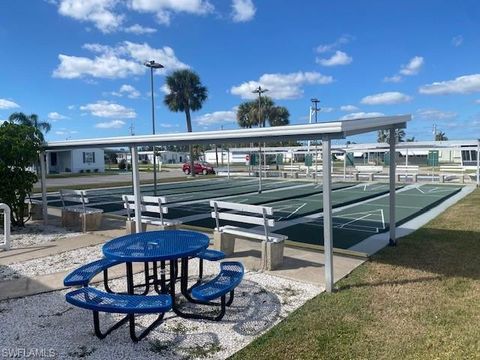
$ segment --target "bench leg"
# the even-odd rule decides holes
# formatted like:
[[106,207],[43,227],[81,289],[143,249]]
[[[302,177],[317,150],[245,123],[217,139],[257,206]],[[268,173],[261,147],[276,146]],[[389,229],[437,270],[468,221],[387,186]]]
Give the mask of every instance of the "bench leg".
[[201,281],[203,277],[203,259],[199,259],[199,271],[198,282],[202,282]]
[[102,332],[100,328],[99,313],[98,311],[93,311],[94,327],[95,334],[99,339],[103,339],[109,334],[113,331],[115,330],[128,321],[130,315],[125,316],[123,319],[116,323],[112,326],[105,332]]
[[106,270],[103,270],[104,279],[103,280],[105,290],[109,293],[113,293],[113,292],[109,286],[108,283],[108,269],[104,269]]

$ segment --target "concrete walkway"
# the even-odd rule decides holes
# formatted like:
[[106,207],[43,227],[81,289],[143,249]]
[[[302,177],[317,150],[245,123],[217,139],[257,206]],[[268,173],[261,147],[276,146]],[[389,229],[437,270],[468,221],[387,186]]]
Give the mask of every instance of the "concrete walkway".
[[[125,234],[125,223],[121,220],[105,217],[101,230],[74,237],[39,245],[0,252],[0,265],[6,266],[16,263],[71,251],[77,249],[104,243],[114,238]],[[269,272],[273,275],[301,282],[310,283],[324,288],[324,254],[316,251],[290,247],[286,247],[284,263],[282,269]],[[12,280],[0,281],[0,300],[28,296],[51,291],[63,289],[63,279],[70,272],[66,270],[57,273],[32,277],[24,277]],[[242,262],[248,270],[259,270],[261,258],[260,242],[236,239],[235,255],[229,258]],[[348,274],[365,261],[365,259],[334,255],[334,275],[336,282]],[[108,273],[111,278],[126,276],[123,267],[118,266]],[[58,217],[50,215],[48,220],[52,225],[59,222]],[[143,271],[143,264],[138,264],[133,268],[137,272]],[[103,275],[99,274],[93,281],[101,281]]]

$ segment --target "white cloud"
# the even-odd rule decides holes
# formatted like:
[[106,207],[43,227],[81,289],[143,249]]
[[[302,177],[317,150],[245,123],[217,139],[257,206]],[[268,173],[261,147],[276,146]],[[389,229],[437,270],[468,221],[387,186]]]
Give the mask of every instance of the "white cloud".
[[200,116],[195,119],[195,122],[199,125],[203,126],[220,125],[226,123],[236,123],[236,115],[237,109],[233,108],[232,110],[224,111],[217,111],[212,113],[208,113]]
[[435,82],[431,84],[424,85],[419,88],[419,92],[422,94],[433,95],[458,94],[465,94],[477,92],[480,92],[480,74],[472,74],[458,77],[452,80],[445,81]]
[[354,112],[359,110],[358,107],[357,107],[353,105],[344,105],[340,107],[340,110],[346,112]]
[[121,120],[112,120],[112,121],[96,123],[95,128],[107,129],[118,128],[122,128],[125,124],[125,122]]
[[351,57],[344,52],[340,51],[337,50],[330,58],[317,58],[316,61],[319,64],[325,66],[333,66],[346,65],[350,64],[353,60],[352,57]]
[[0,109],[8,109],[19,108],[20,106],[16,103],[12,101],[5,99],[1,99],[0,97]]
[[141,25],[137,24],[135,24],[128,27],[124,28],[124,31],[128,33],[132,33],[136,35],[149,34],[155,33],[157,30],[157,29],[149,27],[145,27]]
[[388,82],[397,83],[402,81],[402,77],[399,75],[394,75],[390,77],[386,77],[382,80],[385,82]]
[[448,111],[443,111],[435,109],[419,109],[417,112],[419,118],[420,118],[428,120],[447,120],[451,119],[456,118],[458,114],[454,112]]
[[210,2],[206,0],[129,0],[129,7],[135,11],[147,13],[155,13],[158,22],[165,25],[169,25],[171,21],[171,17],[172,13],[178,13],[182,12],[200,15],[206,14],[212,12],[214,8]]
[[91,115],[99,117],[110,118],[135,118],[136,114],[134,110],[126,107],[122,105],[111,102],[105,101],[96,101],[98,102],[85,105],[80,107],[80,110],[89,112]]
[[349,43],[354,38],[350,35],[346,34],[344,34],[334,42],[333,43],[320,45],[316,48],[316,52],[319,53],[325,53],[334,50],[342,45]]
[[162,123],[160,123],[159,126],[163,128],[171,128],[178,127],[178,124]]
[[126,84],[122,84],[118,92],[112,92],[111,94],[115,96],[121,97],[125,95],[129,98],[133,99],[138,98],[141,94],[136,88],[131,85]]
[[343,120],[347,120],[363,118],[368,118],[384,116],[384,114],[379,112],[353,112],[355,113],[350,113],[345,115],[340,119]]
[[457,35],[452,38],[451,42],[453,46],[458,47],[462,45],[464,39],[462,35]]
[[364,97],[361,101],[362,104],[372,105],[376,105],[395,104],[408,102],[413,99],[409,96],[399,92],[383,92],[385,93],[380,93]]
[[404,65],[403,64],[400,71],[399,71],[401,75],[410,76],[418,74],[420,70],[424,63],[424,58],[420,56],[415,56],[410,60],[408,64]]
[[59,5],[58,10],[60,14],[66,16],[82,21],[93,23],[96,28],[105,33],[108,33],[117,30],[123,22],[124,16],[115,12],[115,8],[119,1],[117,0],[85,0],[81,1],[77,0],[60,0],[58,4]]
[[165,66],[165,69],[159,69],[155,73],[164,73],[170,71],[189,67],[176,57],[173,49],[169,47],[158,48],[153,48],[146,43],[137,43],[125,41],[113,47],[112,46],[97,44],[84,44],[84,48],[97,54],[94,58],[65,55],[60,53],[59,57],[60,63],[53,73],[54,77],[70,79],[86,77],[103,78],[124,78],[131,75],[141,75],[146,71],[146,67],[143,65],[144,61],[153,59]]
[[420,56],[416,56],[411,58],[408,64],[401,65],[401,67],[398,73],[390,77],[386,77],[382,80],[385,82],[390,82],[397,83],[402,81],[404,76],[412,76],[418,74],[422,67],[424,63],[424,58]]
[[65,116],[57,112],[49,112],[47,116],[50,120],[56,121],[58,120],[67,119],[67,116]]
[[297,73],[281,74],[264,74],[256,81],[252,80],[252,81],[245,82],[237,86],[233,86],[230,90],[232,94],[237,95],[244,99],[254,99],[257,95],[251,92],[259,86],[270,90],[266,95],[267,95],[274,99],[293,99],[301,97],[303,95],[304,91],[302,87],[306,85],[319,85],[333,83],[333,77],[323,75],[317,72],[295,72]]
[[76,105],[71,105],[67,106],[68,110],[74,110],[76,107]]
[[256,9],[252,1],[253,0],[232,0],[232,18],[234,22],[246,22],[251,20],[255,17]]
[[321,107],[320,110],[320,112],[325,113],[329,113],[334,111],[335,109],[332,107]]

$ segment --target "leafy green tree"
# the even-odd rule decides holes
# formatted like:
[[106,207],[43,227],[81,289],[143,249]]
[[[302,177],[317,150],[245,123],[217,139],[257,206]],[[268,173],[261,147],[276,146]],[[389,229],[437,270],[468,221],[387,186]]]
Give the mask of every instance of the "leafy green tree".
[[287,108],[280,106],[276,106],[273,100],[269,97],[263,96],[260,103],[260,99],[245,102],[239,105],[237,112],[237,122],[240,127],[244,128],[261,127],[265,127],[267,123],[271,126],[280,126],[289,124],[289,112]]
[[[201,109],[208,96],[208,92],[207,87],[203,86],[198,75],[190,70],[187,69],[175,71],[166,78],[166,82],[169,92],[165,97],[164,100],[165,105],[173,112],[184,112],[186,117],[187,131],[192,133],[191,111],[197,111]],[[195,177],[194,166],[194,157],[192,145],[190,146],[190,174]]]
[[41,134],[39,130],[29,125],[22,125],[5,122],[0,128],[0,178],[2,182],[0,188],[0,202],[6,203],[10,208],[12,212],[11,216],[12,224],[16,226],[24,226],[24,215],[26,206],[25,201],[26,197],[30,194],[37,179],[35,172],[31,171],[31,166],[37,162],[39,152],[41,149]]
[[51,129],[51,124],[46,121],[40,121],[37,114],[27,115],[21,112],[15,112],[10,115],[8,119],[10,123],[14,123],[23,125],[30,126],[38,130],[38,135],[41,141],[44,142],[44,134],[48,133]]
[[[390,130],[379,130],[377,133],[377,142],[380,143],[390,143]],[[395,137],[396,143],[402,142],[406,141],[404,140],[406,135],[404,130],[402,129],[396,129],[395,132]]]

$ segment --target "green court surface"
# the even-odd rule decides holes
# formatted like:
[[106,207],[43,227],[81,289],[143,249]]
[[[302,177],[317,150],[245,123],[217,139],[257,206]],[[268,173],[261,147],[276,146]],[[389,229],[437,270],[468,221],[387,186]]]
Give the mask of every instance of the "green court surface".
[[[389,230],[389,197],[386,196],[333,213],[333,242],[334,248],[347,249],[357,244],[372,235]],[[398,226],[429,210],[461,190],[462,186],[451,186],[421,185],[414,188],[398,192],[396,198],[396,222]],[[309,222],[298,224],[274,231],[288,236],[291,241],[323,246],[323,217]]]
[[[225,201],[255,205],[273,206],[270,204],[278,201],[289,202],[294,202],[309,196],[321,197],[323,190],[322,185],[303,183],[303,186],[294,188],[290,187],[283,189],[273,191],[243,195],[225,198]],[[215,221],[209,217],[211,210],[208,202],[203,202],[192,205],[187,205],[172,209],[170,216],[177,218],[197,214],[206,214],[208,218],[193,220],[185,223],[189,225],[210,228],[215,228]],[[331,185],[333,190],[348,188],[354,186],[356,183],[336,183]],[[224,224],[235,224],[230,222]],[[276,212],[275,206],[273,211]]]

